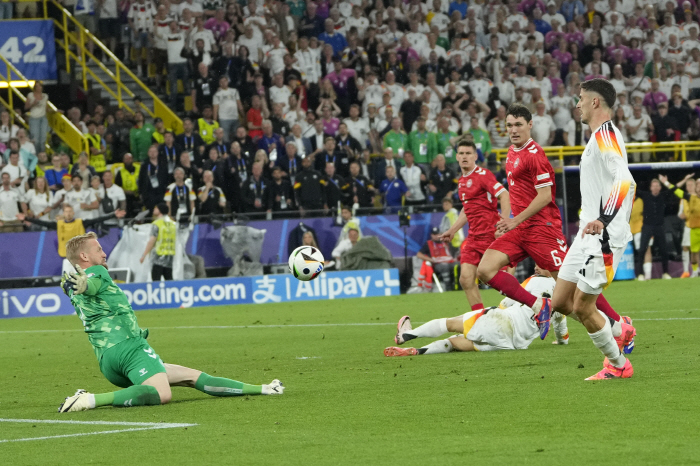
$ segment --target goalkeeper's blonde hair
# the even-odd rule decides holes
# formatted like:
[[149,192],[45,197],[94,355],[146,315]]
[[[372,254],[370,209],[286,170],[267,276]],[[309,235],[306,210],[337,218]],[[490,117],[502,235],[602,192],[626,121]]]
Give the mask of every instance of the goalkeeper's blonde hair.
[[78,264],[80,261],[80,253],[85,244],[91,239],[97,239],[96,233],[92,232],[87,233],[74,237],[69,240],[66,245],[66,256],[69,262],[74,265]]

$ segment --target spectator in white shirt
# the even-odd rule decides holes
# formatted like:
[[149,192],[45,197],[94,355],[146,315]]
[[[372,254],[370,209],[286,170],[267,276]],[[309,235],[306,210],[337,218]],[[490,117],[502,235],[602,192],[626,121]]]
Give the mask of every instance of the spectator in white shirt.
[[542,147],[550,146],[554,139],[556,126],[551,116],[545,113],[546,107],[545,103],[539,100],[536,104],[536,111],[537,113],[532,116],[532,138]]
[[414,155],[410,152],[404,152],[404,159],[405,165],[400,168],[400,175],[408,189],[406,196],[406,205],[417,205],[425,203],[425,196],[421,187],[422,183],[427,181],[425,174],[422,171],[414,162]]
[[331,254],[336,264],[336,269],[342,269],[340,261],[342,254],[346,252],[351,250],[358,240],[360,235],[357,229],[352,228],[348,230],[348,238],[341,240],[337,246],[333,250]]
[[229,87],[229,78],[223,75],[219,80],[219,88],[213,97],[213,105],[214,119],[219,121],[220,126],[224,132],[224,140],[228,143],[231,139],[231,134],[235,132],[240,122],[240,116],[244,111],[238,90],[233,88]]
[[21,204],[22,213],[26,213],[27,209],[26,202],[25,204],[23,198],[20,192],[13,188],[11,182],[9,173],[2,171],[2,185],[0,188],[0,232],[13,232],[22,231],[23,227],[16,217],[19,212],[18,204]]

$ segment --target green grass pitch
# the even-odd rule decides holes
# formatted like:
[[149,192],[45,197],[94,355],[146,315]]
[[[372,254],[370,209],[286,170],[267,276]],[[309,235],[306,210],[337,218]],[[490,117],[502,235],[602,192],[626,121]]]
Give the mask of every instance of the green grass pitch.
[[[211,398],[192,389],[174,388],[173,403],[161,407],[107,408],[59,416],[56,411],[63,398],[81,387],[97,393],[114,389],[99,373],[93,353],[76,316],[0,320],[1,419],[23,419],[164,423],[191,423],[197,426],[0,443],[2,465],[158,464],[415,465],[484,464],[696,464],[700,461],[700,346],[697,338],[700,325],[699,279],[615,283],[606,294],[613,307],[634,319],[638,334],[636,348],[631,356],[635,371],[633,379],[584,383],[584,379],[602,368],[602,357],[579,324],[570,320],[571,344],[562,348],[537,340],[525,351],[438,355],[386,359],[381,351],[392,344],[397,319],[407,313],[416,322],[464,313],[468,307],[462,292],[426,295],[285,304],[147,311],[138,313],[140,326],[151,329],[150,343],[166,362],[181,364],[250,383],[267,383],[277,377],[288,387],[282,397]],[[120,426],[0,422],[0,440],[58,436],[129,428]],[[501,297],[491,290],[484,295],[487,306],[496,304]]]

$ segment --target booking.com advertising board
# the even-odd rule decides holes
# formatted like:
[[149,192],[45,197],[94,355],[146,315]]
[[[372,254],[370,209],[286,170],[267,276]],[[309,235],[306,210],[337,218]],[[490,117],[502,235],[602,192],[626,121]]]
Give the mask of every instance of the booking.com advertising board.
[[[298,301],[387,296],[400,294],[398,269],[375,270],[338,272],[327,272],[310,282],[297,281],[292,275],[267,275],[261,276],[126,284],[120,285],[135,310],[141,310],[246,304],[281,303]],[[73,306],[59,287],[7,289],[1,292],[0,318],[32,317],[75,314]]]

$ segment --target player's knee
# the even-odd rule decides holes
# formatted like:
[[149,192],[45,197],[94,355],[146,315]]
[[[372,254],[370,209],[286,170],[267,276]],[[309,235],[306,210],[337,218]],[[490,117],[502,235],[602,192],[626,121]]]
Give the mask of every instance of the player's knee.
[[158,390],[159,395],[161,404],[162,405],[166,404],[170,402],[172,398],[172,393],[169,387],[167,387]]
[[482,282],[486,283],[488,282],[495,276],[496,272],[492,270],[489,266],[480,264],[477,270],[477,276]]
[[475,277],[471,274],[461,274],[459,278],[459,282],[463,289],[469,289],[474,287],[475,285]]

